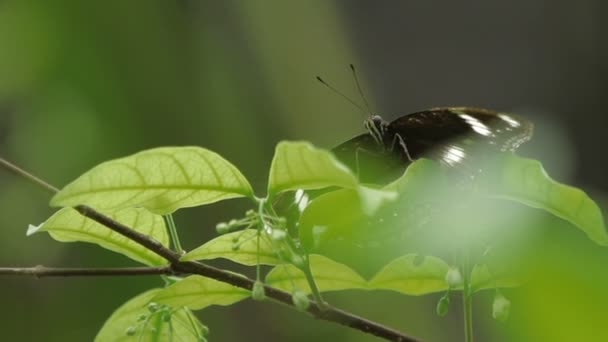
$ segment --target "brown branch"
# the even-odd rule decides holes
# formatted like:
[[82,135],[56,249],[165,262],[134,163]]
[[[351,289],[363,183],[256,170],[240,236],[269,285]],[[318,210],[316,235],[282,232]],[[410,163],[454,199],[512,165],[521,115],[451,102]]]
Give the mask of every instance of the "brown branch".
[[49,277],[92,276],[129,276],[152,275],[171,275],[175,273],[170,266],[148,267],[107,268],[57,268],[38,265],[38,266],[22,268],[0,267],[0,275],[31,276],[38,278]]
[[[191,274],[197,274],[236,286],[248,290],[252,289],[255,281],[251,279],[198,262],[190,261],[186,262],[178,261],[182,255],[166,247],[159,242],[144,234],[140,233],[125,225],[85,205],[79,205],[74,208],[81,214],[128,238],[164,258],[170,263],[171,270],[176,273]],[[405,342],[419,342],[420,340],[380,324],[328,305],[320,305],[312,301],[306,312],[316,318],[346,326],[390,341]],[[1,158],[0,165],[54,193],[58,189]],[[291,293],[270,286],[264,285],[266,297],[283,304],[294,307]]]
[[[195,274],[200,275],[220,281],[248,290],[252,289],[254,280],[198,262],[179,262],[180,254],[164,246],[157,241],[126,226],[102,214],[87,206],[81,205],[74,208],[83,215],[138,243],[166,259],[171,263],[173,269],[176,273]],[[307,311],[316,318],[340,324],[383,338],[390,341],[411,342],[420,341],[415,338],[406,335],[400,332],[348,312],[326,305],[320,306],[312,301]],[[289,306],[294,306],[291,293],[269,286],[265,284],[265,293],[268,298]]]

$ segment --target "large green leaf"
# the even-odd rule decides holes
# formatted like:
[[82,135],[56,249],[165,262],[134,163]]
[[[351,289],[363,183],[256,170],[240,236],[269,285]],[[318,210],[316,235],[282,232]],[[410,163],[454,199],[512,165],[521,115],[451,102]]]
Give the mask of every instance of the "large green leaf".
[[[163,290],[161,289],[154,289],[143,293],[129,300],[120,307],[110,316],[96,336],[95,342],[148,341],[187,341],[198,342],[205,333],[202,325],[192,313],[186,308],[172,308],[171,320],[165,321],[163,316],[167,309],[153,313],[148,309],[148,305],[154,296]],[[134,335],[130,336],[126,332],[131,329]]]
[[308,142],[280,142],[277,146],[270,170],[268,194],[273,195],[282,191],[300,189],[306,190],[311,189],[317,189],[332,186],[336,186],[346,188],[355,188],[358,184],[357,178],[350,170],[336,159],[330,152],[316,148]]
[[299,235],[304,247],[308,250],[318,250],[325,242],[334,238],[348,238],[354,226],[365,218],[357,191],[352,189],[339,189],[322,195],[310,202],[300,216],[298,227]]
[[449,265],[439,258],[428,256],[424,257],[420,263],[416,262],[417,254],[408,254],[392,261],[379,271],[369,282],[370,289],[384,289],[391,290],[410,295],[420,295],[447,290],[448,286],[445,280],[446,273],[449,269]]
[[516,201],[531,207],[542,209],[569,222],[580,229],[593,241],[604,246],[608,246],[608,237],[601,210],[595,202],[584,192],[580,189],[557,182],[549,177],[539,161],[519,157],[508,153],[496,166],[496,172],[491,174],[486,183],[486,191],[488,196]]
[[[228,259],[234,262],[250,266],[258,264],[276,265],[282,263],[274,251],[270,241],[266,234],[262,234],[259,240],[259,250],[258,247],[257,230],[251,229],[225,234],[207,242],[181,257],[181,261],[204,260],[222,258]],[[238,249],[234,249],[235,244],[238,244]]]
[[[349,289],[362,289],[366,288],[366,281],[358,274],[347,266],[320,255],[310,255],[309,260],[311,271],[317,285],[320,291],[333,291]],[[271,286],[290,291],[296,289],[309,292],[311,291],[304,273],[293,265],[278,265],[270,271],[266,277],[266,282]]]
[[199,310],[211,305],[221,305],[223,306],[230,305],[250,296],[250,292],[241,288],[212,279],[196,275],[192,275],[162,290],[154,296],[153,301],[172,306],[177,307],[185,306],[194,310]]
[[51,206],[72,206],[84,204],[100,209],[115,210],[127,207],[144,207],[158,214],[168,214],[179,208],[189,207],[207,204],[226,199],[252,195],[251,186],[237,168],[214,152],[198,147],[164,147],[144,151],[124,158],[113,160],[100,164],[84,174],[61,190],[51,201]]
[[[397,191],[401,196],[406,195],[412,195],[411,192],[413,189],[420,190],[421,187],[429,193],[429,186],[435,191],[447,187],[445,175],[440,164],[433,160],[422,158],[418,159],[408,166],[402,176],[385,186],[384,189],[387,190]],[[420,195],[417,192],[416,197]]]
[[328,241],[335,239],[346,240],[358,238],[371,241],[367,237],[375,234],[374,230],[370,229],[364,232],[365,237],[360,236],[361,230],[356,228],[371,217],[387,203],[396,200],[397,192],[363,187],[359,187],[355,189],[340,189],[323,194],[311,201],[300,215],[298,226],[299,235],[304,247],[309,251],[318,250]]
[[[408,167],[405,173],[397,180],[381,189],[373,189],[360,186],[356,189],[341,189],[326,193],[312,200],[300,215],[299,224],[299,233],[304,246],[310,250],[317,250],[330,240],[339,240],[345,242],[352,241],[357,245],[362,245],[361,241],[368,241],[377,240],[388,231],[394,228],[400,229],[408,226],[402,218],[409,218],[413,222],[413,215],[408,215],[407,207],[415,208],[414,202],[421,202],[441,195],[440,189],[445,185],[442,171],[438,163],[425,159],[419,159]],[[364,224],[372,218],[375,223],[371,225]],[[402,234],[398,231],[389,240],[395,240],[395,236]],[[391,213],[377,213],[385,209]],[[398,216],[401,221],[397,222],[394,218]],[[384,222],[379,225],[378,221]]]
[[[67,242],[74,242],[79,241],[93,243],[148,265],[154,265],[167,264],[166,260],[155,253],[127,238],[94,221],[79,214],[74,208],[63,208],[50,217],[47,221],[38,226],[30,226],[27,232],[28,236],[38,232],[47,231],[56,241]],[[165,246],[169,246],[169,237],[162,216],[153,214],[143,208],[129,208],[114,213],[106,214],[113,219],[125,225],[158,241]]]

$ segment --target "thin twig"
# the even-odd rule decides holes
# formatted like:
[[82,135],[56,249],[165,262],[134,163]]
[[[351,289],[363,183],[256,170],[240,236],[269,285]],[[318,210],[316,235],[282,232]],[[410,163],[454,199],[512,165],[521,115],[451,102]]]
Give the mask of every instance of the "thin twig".
[[53,195],[59,191],[59,189],[53,186],[39,178],[24,170],[15,165],[0,157],[0,165],[10,171],[40,186],[49,192]]
[[95,276],[129,276],[152,275],[170,275],[175,273],[170,266],[148,267],[107,268],[56,268],[39,265],[34,267],[18,268],[4,267],[0,267],[0,275],[31,276],[38,278],[47,277]]
[[[182,255],[166,247],[156,240],[129,227],[85,205],[79,205],[74,208],[81,214],[128,238],[169,261],[171,269],[176,273],[191,274],[197,274],[223,282],[251,291],[256,281],[238,274],[216,268],[199,262],[190,261],[184,262],[178,260]],[[328,305],[319,305],[315,302],[311,302],[307,312],[316,318],[323,320],[340,324],[390,341],[405,342],[419,342],[420,340],[375,322]],[[5,160],[0,157],[0,165],[54,193],[59,190],[49,184]],[[266,297],[283,304],[294,307],[291,293],[266,285],[264,285]]]

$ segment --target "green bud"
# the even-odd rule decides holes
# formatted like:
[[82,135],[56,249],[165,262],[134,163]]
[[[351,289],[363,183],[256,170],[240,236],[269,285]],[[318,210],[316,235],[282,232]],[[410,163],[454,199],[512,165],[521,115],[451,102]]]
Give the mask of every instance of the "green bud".
[[271,234],[271,238],[276,241],[280,241],[284,239],[287,235],[286,231],[279,229],[273,229]]
[[128,336],[134,336],[136,333],[136,327],[130,326],[126,329],[125,334]]
[[234,228],[238,226],[239,226],[239,222],[235,219],[231,219],[228,223],[228,225],[230,228]]
[[445,295],[441,297],[437,304],[436,308],[436,312],[438,316],[442,317],[446,315],[448,312],[450,302],[450,298],[447,292]]
[[260,281],[255,281],[255,282],[252,289],[252,299],[256,300],[257,301],[263,301],[265,298],[265,293],[264,284]]
[[286,261],[291,260],[291,256],[292,254],[290,250],[285,246],[282,246],[276,251],[275,252],[281,260],[285,260]]
[[172,317],[171,312],[167,312],[169,311],[165,312],[164,312],[162,316],[162,320],[165,322],[169,322],[170,321]]
[[156,303],[152,302],[150,303],[149,303],[147,307],[149,311],[153,313],[157,311],[159,309],[159,305]]
[[306,311],[310,305],[310,301],[307,295],[302,291],[296,290],[292,295],[292,301],[295,307],[300,311]]
[[253,210],[251,209],[246,211],[245,216],[248,218],[252,218],[256,216],[256,212]]
[[139,322],[144,321],[149,317],[145,314],[141,314],[138,318],[137,321]]
[[462,284],[463,281],[462,276],[460,272],[457,268],[450,268],[446,274],[445,276],[445,280],[449,287],[453,288],[457,287]]
[[509,300],[504,297],[501,293],[497,292],[494,299],[492,306],[492,314],[493,318],[502,322],[506,321],[508,318],[510,310],[510,306],[511,304]]
[[277,220],[277,225],[281,227],[285,227],[287,223],[287,219],[284,217],[278,217]]
[[233,252],[234,251],[238,251],[240,248],[240,244],[236,243],[234,243],[231,248]]
[[301,269],[305,266],[305,258],[295,253],[292,253],[291,258],[291,263],[298,268]]
[[230,228],[228,224],[225,222],[221,222],[216,225],[216,232],[221,235],[230,232]]

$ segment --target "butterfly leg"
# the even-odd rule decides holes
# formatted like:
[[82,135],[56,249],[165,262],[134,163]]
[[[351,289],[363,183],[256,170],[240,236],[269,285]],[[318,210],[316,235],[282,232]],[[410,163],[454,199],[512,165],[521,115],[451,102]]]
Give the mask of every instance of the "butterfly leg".
[[413,162],[414,160],[410,154],[406,144],[405,144],[404,140],[399,133],[398,133],[394,135],[393,140],[391,144],[391,151],[395,151],[394,150],[397,144],[402,148],[406,156],[410,162]]
[[361,155],[365,154],[373,158],[374,157],[378,157],[380,153],[371,150],[360,147],[355,148],[355,167],[356,175],[358,179],[361,179],[361,158],[360,160]]
[[359,153],[365,151],[367,151],[366,150],[360,147],[357,147],[355,151],[355,161],[356,175],[358,180],[360,177],[360,170]]

